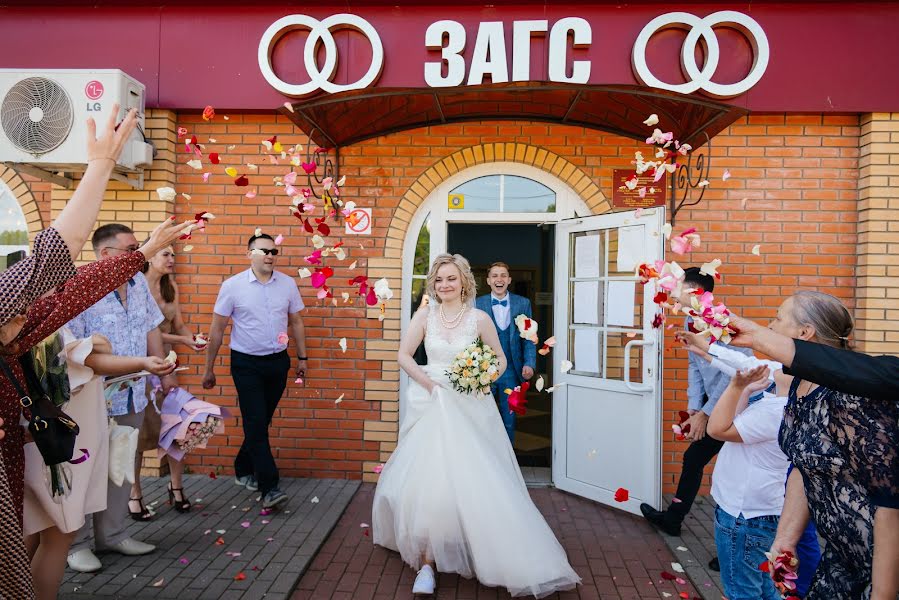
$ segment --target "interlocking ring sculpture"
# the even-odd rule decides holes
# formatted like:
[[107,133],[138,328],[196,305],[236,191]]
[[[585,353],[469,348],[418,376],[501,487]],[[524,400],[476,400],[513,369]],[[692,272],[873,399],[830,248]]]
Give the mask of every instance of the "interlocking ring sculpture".
[[[374,83],[380,76],[384,61],[383,45],[377,32],[372,25],[362,18],[355,15],[342,13],[334,15],[321,20],[298,14],[286,16],[273,23],[265,32],[260,41],[258,52],[259,67],[266,81],[274,88],[286,95],[294,97],[302,97],[320,90],[330,94],[348,90],[365,88]],[[367,38],[372,48],[372,62],[366,73],[356,83],[338,84],[331,81],[337,66],[338,54],[333,32],[338,30],[347,28],[357,30]],[[309,29],[309,36],[306,41],[303,54],[304,66],[310,78],[310,82],[299,84],[291,84],[284,81],[275,74],[271,64],[271,54],[279,39],[289,32],[299,29]],[[319,68],[316,57],[320,42],[324,47],[324,64]]]
[[[730,98],[746,92],[758,82],[765,72],[769,62],[770,50],[767,37],[758,22],[745,14],[734,11],[719,11],[702,18],[683,12],[668,13],[655,18],[644,27],[636,39],[632,53],[632,65],[637,76],[645,85],[686,94],[701,90],[716,98]],[[679,84],[672,84],[659,80],[648,67],[646,57],[647,44],[652,36],[659,31],[670,28],[684,29],[688,32],[682,48],[681,61],[687,82]],[[714,31],[714,27],[728,27],[741,32],[751,44],[754,58],[752,67],[744,79],[736,83],[720,84],[711,80],[719,64],[720,52],[718,40]],[[705,63],[701,68],[696,64],[695,49],[701,39],[705,48]]]

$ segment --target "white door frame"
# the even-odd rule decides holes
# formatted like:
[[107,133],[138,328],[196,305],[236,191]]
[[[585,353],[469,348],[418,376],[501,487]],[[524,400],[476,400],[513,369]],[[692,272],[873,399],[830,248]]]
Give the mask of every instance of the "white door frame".
[[[567,222],[556,233],[555,303],[561,308],[555,312],[554,334],[557,342],[553,352],[553,383],[556,387],[553,400],[553,482],[558,488],[639,515],[639,503],[646,502],[658,508],[661,497],[662,350],[663,337],[660,330],[651,326],[657,310],[653,300],[655,285],[647,284],[641,288],[635,275],[599,275],[607,281],[634,282],[635,289],[642,291],[642,322],[634,327],[607,325],[609,309],[607,285],[603,287],[601,326],[609,333],[635,335],[633,339],[624,345],[624,366],[622,379],[606,378],[606,360],[602,361],[602,373],[598,376],[582,374],[575,369],[562,374],[560,366],[563,359],[578,362],[569,353],[569,311],[572,305],[567,296],[570,278],[570,266],[574,259],[570,254],[570,234],[628,227],[642,227],[645,234],[640,261],[665,257],[662,231],[665,215],[664,207],[645,210],[639,217],[632,211],[592,216]],[[629,356],[634,346],[643,346],[640,384],[629,380]],[[621,435],[629,437],[636,445],[632,452],[623,454],[617,450]],[[630,489],[630,500],[617,502],[613,496],[617,488]],[[622,431],[626,424],[604,429],[620,418],[638,430]],[[601,265],[609,260],[609,242],[606,236]],[[585,429],[570,442],[567,437],[572,427]],[[571,402],[578,416],[568,417]],[[612,482],[602,478],[617,470]],[[603,342],[600,346],[600,356],[605,352]]]
[[[447,228],[450,223],[557,223],[561,220],[590,215],[591,211],[581,197],[565,182],[542,169],[516,162],[499,161],[477,165],[463,170],[449,177],[434,188],[418,208],[410,222],[403,244],[402,276],[401,335],[405,335],[412,313],[408,300],[411,296],[412,271],[418,236],[427,218],[431,218],[429,265],[438,254],[446,252]],[[479,177],[498,174],[513,175],[529,178],[550,188],[556,195],[556,211],[552,213],[524,212],[479,212],[460,210],[449,210],[447,200],[449,193],[461,184]],[[401,424],[405,411],[405,393],[409,380],[408,376],[400,370],[399,419]]]

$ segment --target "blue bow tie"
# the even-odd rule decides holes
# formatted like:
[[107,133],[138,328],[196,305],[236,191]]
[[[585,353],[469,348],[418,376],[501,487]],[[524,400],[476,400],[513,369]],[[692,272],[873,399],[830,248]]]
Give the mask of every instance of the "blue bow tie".
[[508,300],[498,300],[494,298],[492,300],[492,305],[496,305],[507,306],[508,304]]

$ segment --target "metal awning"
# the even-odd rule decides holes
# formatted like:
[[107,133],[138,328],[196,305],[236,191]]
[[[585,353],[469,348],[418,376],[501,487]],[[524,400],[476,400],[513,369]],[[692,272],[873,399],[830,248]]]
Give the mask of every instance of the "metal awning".
[[292,104],[292,112],[285,107],[280,110],[310,136],[311,141],[323,147],[338,148],[391,133],[432,125],[487,120],[522,120],[581,126],[643,141],[651,131],[642,122],[652,113],[658,114],[660,130],[674,132],[676,138],[696,148],[740,118],[749,113],[746,109],[701,98],[637,86],[612,86],[567,84],[540,82],[516,82],[447,88],[381,88],[350,91]]

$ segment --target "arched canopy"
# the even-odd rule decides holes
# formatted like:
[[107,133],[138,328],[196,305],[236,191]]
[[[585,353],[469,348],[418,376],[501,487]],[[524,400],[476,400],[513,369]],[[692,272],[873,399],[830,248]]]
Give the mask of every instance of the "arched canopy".
[[486,120],[524,120],[581,126],[642,140],[652,131],[642,122],[652,113],[658,114],[660,130],[674,132],[677,139],[696,147],[748,113],[746,109],[701,98],[636,86],[609,86],[530,82],[519,82],[445,88],[381,88],[349,91],[307,101],[299,101],[281,110],[320,146],[338,148],[387,134],[431,125]]

